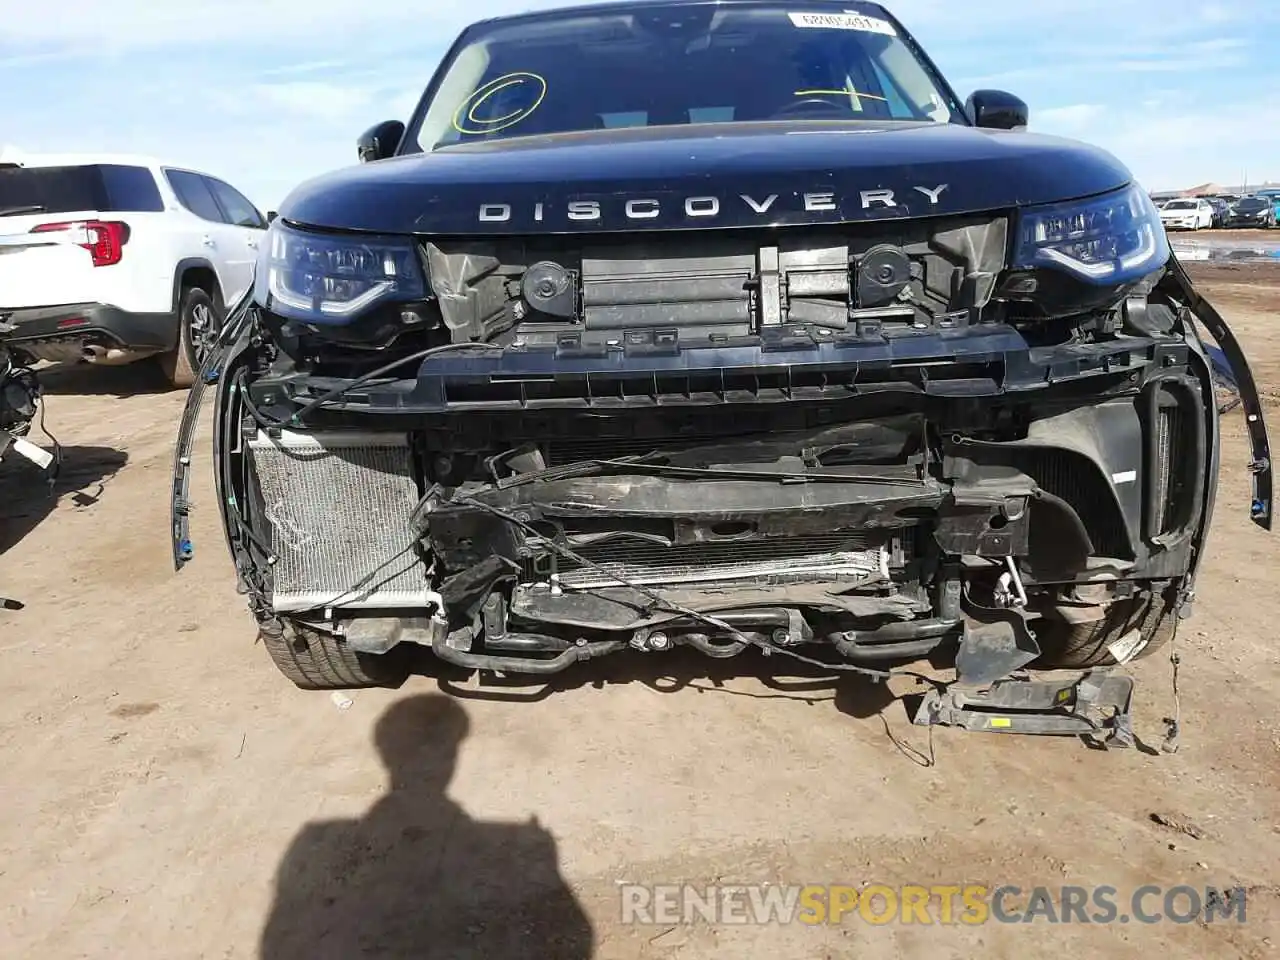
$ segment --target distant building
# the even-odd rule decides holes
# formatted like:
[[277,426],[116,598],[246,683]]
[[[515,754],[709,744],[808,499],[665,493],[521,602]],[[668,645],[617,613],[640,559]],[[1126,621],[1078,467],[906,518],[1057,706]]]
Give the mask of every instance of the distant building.
[[1226,186],[1214,182],[1210,182],[1179,190],[1150,191],[1150,196],[1155,200],[1159,201],[1183,197],[1197,197],[1221,195],[1247,195],[1261,190],[1280,189],[1280,182],[1268,181],[1264,183],[1251,183],[1246,185]]
[[1200,197],[1214,196],[1222,194],[1235,192],[1215,183],[1210,182],[1202,184],[1189,188],[1183,192],[1183,196]]

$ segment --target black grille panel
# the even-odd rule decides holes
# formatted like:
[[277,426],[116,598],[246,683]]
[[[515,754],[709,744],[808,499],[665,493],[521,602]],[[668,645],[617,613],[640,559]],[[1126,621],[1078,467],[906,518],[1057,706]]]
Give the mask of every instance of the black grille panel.
[[1178,462],[1178,448],[1180,411],[1174,407],[1159,410],[1156,419],[1156,446],[1157,454],[1154,502],[1161,514],[1160,532],[1166,532],[1176,520],[1177,506],[1174,500],[1174,490],[1177,480],[1175,466]]
[[1180,380],[1171,379],[1153,384],[1149,394],[1144,425],[1147,433],[1145,496],[1145,535],[1149,540],[1166,546],[1184,534],[1198,522],[1200,515],[1205,451],[1202,407],[1198,389]]
[[1098,555],[1123,559],[1131,558],[1134,553],[1125,533],[1124,520],[1105,478],[1093,463],[1080,455],[1062,450],[1039,450],[1018,465],[1044,490],[1062,499],[1077,511]]
[[1190,521],[1195,515],[1189,500],[1190,492],[1189,472],[1198,470],[1193,435],[1188,414],[1181,405],[1161,408],[1157,417],[1157,494],[1153,500],[1160,517],[1160,534],[1171,533]]

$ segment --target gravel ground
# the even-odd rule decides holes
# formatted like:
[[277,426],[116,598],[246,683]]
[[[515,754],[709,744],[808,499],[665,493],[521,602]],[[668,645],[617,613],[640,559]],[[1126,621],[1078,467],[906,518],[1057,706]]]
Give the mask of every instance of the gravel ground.
[[[0,955],[15,957],[313,958],[338,957],[741,958],[1047,956],[1267,957],[1279,942],[1280,732],[1272,697],[1280,685],[1274,634],[1280,603],[1273,579],[1280,543],[1248,522],[1247,450],[1238,411],[1227,416],[1219,504],[1196,616],[1180,631],[1182,749],[1096,752],[1073,740],[987,736],[912,728],[896,690],[802,674],[775,675],[764,660],[641,659],[593,664],[548,687],[496,687],[420,677],[398,692],[360,692],[346,702],[295,690],[270,665],[235,589],[218,524],[205,447],[194,491],[196,559],[180,576],[171,571],[166,527],[171,442],[183,399],[135,368],[49,372],[48,424],[66,447],[67,467],[54,498],[43,498],[16,466],[0,471],[0,584],[27,609],[0,615],[0,752],[5,813],[0,826]],[[1122,906],[1138,886],[1247,887],[1247,922],[870,924],[855,912],[839,924],[624,923],[621,882],[884,884],[1112,885]],[[1249,348],[1269,401],[1280,401],[1280,343],[1273,335],[1280,269],[1203,266],[1196,271]],[[1136,730],[1146,745],[1159,745],[1172,704],[1169,661],[1137,664]]]

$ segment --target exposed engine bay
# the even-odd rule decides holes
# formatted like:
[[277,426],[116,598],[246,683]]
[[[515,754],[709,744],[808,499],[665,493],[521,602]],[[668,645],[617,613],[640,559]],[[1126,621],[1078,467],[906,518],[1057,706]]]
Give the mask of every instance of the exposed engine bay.
[[[446,643],[525,652],[564,653],[584,637],[644,647],[659,633],[673,644],[722,642],[678,609],[731,614],[739,629],[782,644],[829,643],[857,662],[924,654],[960,632],[962,592],[973,606],[1063,620],[1104,615],[1117,600],[1161,596],[1191,561],[1190,537],[1204,517],[1197,454],[1205,456],[1206,432],[1197,383],[1181,378],[1161,380],[1143,396],[1041,409],[1011,402],[993,424],[974,404],[925,400],[906,412],[901,401],[822,402],[754,411],[715,432],[714,418],[666,411],[607,417],[519,417],[508,427],[524,434],[493,442],[482,429],[385,433],[251,431],[244,444],[270,553],[270,609],[341,629],[370,616],[389,623],[416,610],[446,614]],[[539,421],[576,424],[578,436],[548,438]],[[657,606],[639,587],[661,590],[677,609]],[[1149,469],[1154,481],[1144,492],[1135,478]],[[1149,416],[1151,444],[1141,442]]]
[[[759,648],[876,670],[945,651],[992,681],[1023,667],[1090,667],[1127,662],[1161,647],[1189,607],[1211,507],[1218,431],[1212,369],[1191,322],[1190,288],[1176,269],[1094,303],[1042,276],[1002,273],[1007,231],[1003,218],[897,225],[849,238],[759,246],[748,237],[619,242],[606,250],[546,241],[423,243],[436,297],[402,312],[402,329],[366,358],[333,338],[243,303],[219,389],[218,468],[240,580],[280,665],[302,686],[326,685],[300,666],[296,654],[317,643],[341,645],[355,684],[411,646],[465,668],[541,675],[626,649],[656,654],[683,645],[720,658]],[[1269,472],[1255,510],[1255,520],[1269,525]]]

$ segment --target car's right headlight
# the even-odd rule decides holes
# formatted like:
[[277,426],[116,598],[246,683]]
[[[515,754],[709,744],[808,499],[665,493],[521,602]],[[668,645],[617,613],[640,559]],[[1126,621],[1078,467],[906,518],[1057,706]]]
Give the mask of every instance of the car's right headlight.
[[428,287],[424,269],[412,239],[405,237],[314,232],[286,226],[278,218],[270,226],[260,252],[255,279],[255,298],[260,305],[280,316],[318,326],[338,326],[350,324],[377,307],[388,303],[420,301],[426,296]]
[[1152,273],[1168,261],[1170,250],[1160,215],[1147,193],[1136,182],[1127,187],[1095,198],[1024,209],[1021,213],[1013,266],[1018,269],[1046,268],[1061,271],[1092,285],[1111,287],[1119,286]]

